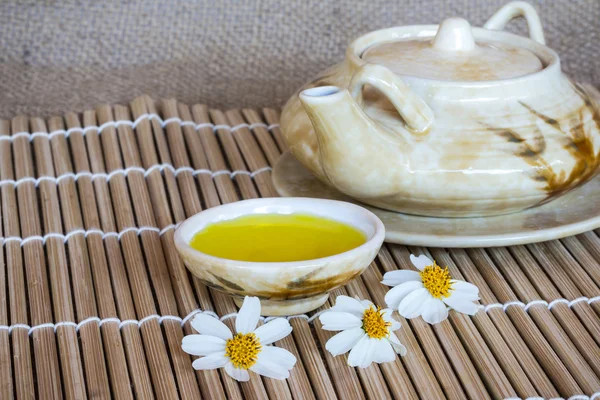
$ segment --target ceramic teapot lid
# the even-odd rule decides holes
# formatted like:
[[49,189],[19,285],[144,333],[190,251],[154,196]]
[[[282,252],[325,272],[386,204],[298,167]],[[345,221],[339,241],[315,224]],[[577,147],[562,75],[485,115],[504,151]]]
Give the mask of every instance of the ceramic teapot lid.
[[379,44],[368,49],[362,54],[362,58],[369,63],[380,64],[385,66],[397,74],[440,80],[467,81],[482,81],[508,79],[530,74],[543,69],[542,61],[531,51],[499,42],[476,42],[473,35],[470,24],[466,20],[459,18],[448,18],[440,24],[436,36],[432,39],[404,40]]

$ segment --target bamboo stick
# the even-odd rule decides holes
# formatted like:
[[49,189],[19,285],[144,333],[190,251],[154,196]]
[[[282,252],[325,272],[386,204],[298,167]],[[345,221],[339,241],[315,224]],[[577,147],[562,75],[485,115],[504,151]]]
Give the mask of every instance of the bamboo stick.
[[[567,274],[566,270],[571,269],[575,270],[579,265],[559,242],[543,243],[527,246],[537,262],[530,264],[524,272],[543,298],[550,303],[554,299],[564,297],[571,299],[581,298],[583,294]],[[595,340],[597,346],[588,347],[586,353],[591,349],[596,348],[599,354],[598,344],[600,344],[600,321],[591,306],[586,301],[575,304],[570,308],[580,320],[583,327],[588,330],[589,334],[579,338],[587,343],[582,346],[588,346],[590,340]],[[553,312],[558,319],[566,317],[569,321],[564,321],[563,325],[570,325],[573,317],[572,313],[563,313]],[[588,360],[592,368],[597,361],[592,354]],[[593,289],[583,287],[587,294],[595,293]],[[554,284],[559,289],[560,293],[554,288]],[[544,266],[543,272],[540,265]],[[576,326],[580,322],[574,322]],[[560,306],[565,307],[566,303]]]
[[[7,282],[10,312],[10,323],[28,325],[29,321],[27,310],[27,294],[25,275],[20,243],[13,241],[2,244],[6,255],[7,271]],[[14,392],[19,399],[32,399],[36,396],[33,375],[33,370],[28,329],[14,329],[11,334],[12,344],[12,366],[14,377]],[[13,185],[6,184],[0,187],[1,206],[3,213],[3,229],[5,237],[17,237],[21,236],[15,189]],[[0,180],[14,180],[13,168],[14,162],[9,141],[0,141]],[[10,136],[10,121],[0,120],[0,138]]]
[[[206,155],[207,162],[210,170],[215,171],[223,171],[229,168],[224,158],[215,134],[212,128],[206,126],[199,129],[198,134],[204,153],[193,152],[191,155],[194,164],[198,163],[202,153]],[[237,200],[238,196],[231,179],[226,174],[222,174],[215,177],[214,180],[219,196],[221,204],[226,204]],[[203,105],[194,105],[192,108],[193,117],[196,124],[207,124],[211,123],[207,107]],[[186,142],[191,149],[199,147],[197,146],[191,146],[195,141],[193,136],[186,135]],[[186,107],[183,107],[184,112]]]
[[[39,325],[53,321],[53,317],[49,283],[46,268],[46,259],[43,246],[41,241],[35,240],[22,244],[23,248],[28,291],[29,311],[32,325]],[[56,343],[53,328],[39,328],[32,332],[37,386],[37,395],[42,394],[48,398],[61,399],[63,395]],[[17,186],[18,213],[20,218],[21,232],[23,237],[38,236],[42,235],[38,206],[38,201],[35,184],[31,180]],[[13,141],[15,179],[21,179],[35,176],[31,153],[30,145],[26,137],[20,136]],[[17,117],[12,120],[12,134],[29,131],[29,125],[27,119],[23,117]],[[5,212],[17,213],[16,207]],[[73,360],[75,365],[79,364],[77,360]]]
[[[245,158],[246,162],[250,171],[255,171],[264,169],[270,167],[253,133],[250,129],[243,126],[235,130],[232,134],[240,151]],[[272,183],[270,171],[265,171],[254,176],[255,183],[258,188],[261,197],[277,197],[278,195]],[[230,110],[225,113],[227,120],[231,126],[239,126],[245,122],[241,114],[238,110]],[[268,141],[270,138],[262,136],[264,141]]]
[[[366,368],[356,368],[356,371],[361,383],[362,390],[367,397],[367,398],[388,399],[392,398],[391,394],[379,367],[378,363],[373,363]],[[340,294],[354,297],[363,298],[367,297],[364,290],[363,290],[353,281],[344,287],[339,289]],[[334,305],[335,298],[334,296],[329,301]],[[326,347],[324,343],[322,347]]]
[[276,110],[269,108],[264,108],[263,112],[265,119],[268,125],[277,125],[277,127],[273,127],[270,131],[279,147],[279,148],[282,153],[288,150],[287,146],[284,140],[283,141],[283,136],[279,127],[279,114]]
[[[101,317],[106,318],[115,317],[114,307],[116,306],[118,318],[123,321],[136,319],[136,315],[119,240],[113,236],[108,236],[103,240],[104,244],[90,241],[89,251],[99,255],[91,257],[103,263],[101,248],[106,248],[106,262],[110,276],[110,285],[103,276],[103,267],[94,268],[95,282],[99,285],[104,283],[99,293],[104,296],[104,300],[99,300],[99,309]],[[122,360],[109,364],[114,394],[127,390],[131,384],[134,394],[139,398],[153,398],[154,396],[141,336],[137,326],[129,324],[120,328],[131,381],[126,374],[110,369],[110,365],[122,365]],[[100,229],[105,232],[117,232],[108,183],[105,177],[98,177],[92,181],[95,196],[82,195],[84,214],[87,229]],[[92,129],[87,131],[84,145],[78,138],[78,133],[73,132],[70,140],[75,156],[74,164],[78,173],[88,171],[88,162],[93,174],[102,174],[106,172],[98,130]],[[114,335],[119,335],[119,323],[106,323],[102,327],[107,355],[118,351],[120,341]],[[84,126],[97,126],[96,111],[86,111],[83,115]],[[127,389],[117,390],[115,386],[119,387],[126,386]],[[74,123],[72,118],[67,118],[68,122]],[[94,235],[90,235],[89,239],[94,240]],[[115,299],[113,305],[110,299]]]
[[[509,349],[500,335],[495,329],[485,312],[479,312],[470,319],[461,313],[451,312],[449,318],[458,333],[477,369],[480,376],[493,397],[516,397],[517,393],[513,388],[512,382],[518,382],[516,386],[525,387],[522,393],[534,393],[533,387],[527,382],[521,382],[521,378],[525,376]],[[447,266],[453,279],[464,280],[465,279],[448,252],[442,249],[431,249],[432,256],[442,265]],[[511,366],[507,377],[501,365]],[[513,370],[511,364],[516,364]]]
[[[12,381],[12,366],[10,350],[9,333],[8,329],[0,329],[0,398],[11,398],[15,395]],[[8,279],[6,266],[4,256],[4,246],[0,246],[0,325],[4,326],[8,326],[9,322],[9,314],[8,305],[9,297],[6,284]],[[8,131],[8,121],[0,121],[0,131]],[[0,201],[0,221],[3,220],[2,211],[2,204]],[[2,224],[0,224],[0,238],[4,237]]]
[[[404,358],[412,378],[416,382],[417,390],[420,392],[433,390],[429,388],[431,369],[448,399],[464,399],[466,395],[458,377],[454,371],[451,364],[431,327],[421,319],[414,319],[409,322],[401,317],[403,327],[411,327],[416,331],[402,329],[398,336],[407,348],[413,349],[414,353],[410,352]],[[387,245],[382,248],[378,257],[384,272],[400,269],[411,269],[408,260],[409,253],[405,246]],[[430,366],[424,365],[425,356],[420,349],[419,342],[423,344],[423,350],[427,356]],[[421,397],[435,398],[440,396],[434,392]],[[415,357],[412,369],[408,361]]]
[[[572,237],[562,241],[554,241],[541,243],[528,246],[529,249],[536,247],[548,254],[552,254],[551,260],[555,261],[549,267],[544,269],[554,282],[564,294],[566,296],[572,295],[577,297],[582,295],[594,297],[600,291],[600,287],[596,285],[588,272],[596,268],[588,268],[596,264],[600,266],[597,262],[591,262],[589,255],[577,240],[576,238]],[[563,242],[577,245],[576,252],[579,250],[587,254],[586,260],[590,264],[580,264],[570,252],[563,244]],[[576,247],[571,244],[571,248]]]
[[[90,268],[90,263],[86,241],[84,235],[73,235],[67,240],[70,271],[73,283],[73,297],[77,312],[77,320],[81,321],[91,317],[97,317],[98,313]],[[83,361],[85,365],[86,384],[88,392],[102,398],[110,398],[110,391],[105,363],[105,357],[102,345],[99,325],[90,323],[84,325],[78,330],[82,343]],[[65,232],[83,229],[83,222],[80,207],[80,203],[74,179],[63,179],[58,184],[59,197]],[[65,136],[60,135],[52,137],[51,142],[52,159],[57,175],[72,173],[72,166]],[[48,126],[51,131],[65,128],[61,118],[55,117],[48,120]],[[32,123],[33,129],[45,129],[43,122],[37,119],[38,128]],[[46,147],[44,156],[49,156]],[[61,214],[57,214],[54,218],[60,218]]]
[[[79,321],[98,316],[97,298],[114,310],[114,301],[105,294],[111,294],[109,277],[104,253],[98,258],[98,248],[103,249],[101,235],[90,235],[87,239],[82,235],[75,235],[68,238],[69,255],[72,277],[74,284],[74,298]],[[105,362],[105,354],[102,346],[100,328],[97,324],[89,323],[81,327],[80,332],[88,393],[104,398],[109,398],[111,394]],[[80,204],[92,202],[95,211],[95,206],[92,182],[89,177],[84,176],[76,182],[80,190],[79,196],[74,179],[64,179],[59,182],[60,202],[67,232],[84,229],[83,217]],[[113,378],[117,372],[114,390],[121,398],[132,397],[124,355],[118,330],[112,330],[113,337],[108,342],[106,358],[111,369],[115,360],[114,351],[120,349],[121,361],[120,369],[113,372]],[[73,167],[66,137],[59,135],[52,138],[50,142],[57,176],[73,173]],[[65,129],[62,118],[55,117],[48,120],[48,127],[52,131]],[[80,132],[75,132],[70,140],[77,142],[79,148],[83,148],[83,138]],[[98,283],[104,282],[104,286],[93,285],[92,270]],[[123,378],[127,378],[127,385],[117,385]],[[78,123],[72,126],[79,126],[77,115],[70,115]],[[116,312],[112,312],[111,317],[116,317]]]
[[[581,239],[582,234],[578,236],[574,236],[561,239],[561,242],[578,262],[580,266],[579,270],[584,269],[585,273],[578,272],[580,276],[591,278],[592,273],[591,270],[600,269],[600,264],[592,255]],[[586,285],[580,289],[587,297],[594,297],[598,290],[590,292],[588,286]],[[600,315],[600,303],[593,303],[589,305],[595,310],[598,315]],[[595,282],[592,286],[599,287]]]
[[[381,365],[392,393],[397,398],[412,398],[415,391],[423,398],[457,398],[460,394],[464,399],[464,394],[458,381],[451,371],[451,367],[442,353],[428,352],[427,356],[423,353],[422,349],[431,337],[424,334],[418,338],[423,341],[420,347],[408,322],[395,311],[394,316],[403,325],[396,333],[400,340],[407,348],[408,353],[396,361],[398,372],[391,372],[392,364],[385,364]],[[388,288],[381,283],[383,277],[380,271],[384,270],[394,263],[388,250],[384,245],[375,263],[365,271],[361,277],[373,301],[380,305],[385,307],[385,298]],[[450,382],[454,382],[456,386],[452,389],[444,390],[450,387]],[[427,357],[430,356],[431,364],[433,364],[433,371]],[[425,325],[421,325],[420,329],[424,331]],[[399,375],[399,378],[391,379],[395,375]],[[432,347],[439,346],[436,342]],[[453,375],[448,376],[447,372]],[[443,368],[447,367],[448,371]]]
[[[232,171],[249,171],[233,137],[231,130],[223,128],[217,128],[217,135],[219,142],[223,149],[224,154]],[[259,197],[258,193],[251,177],[245,174],[238,174],[233,179],[237,186],[243,199],[250,199]],[[224,113],[219,110],[209,110],[210,117],[214,125],[227,125],[228,122]],[[216,152],[216,149],[211,150]]]
[[[245,120],[249,125],[256,125],[252,130],[261,150],[265,153],[267,161],[270,166],[274,166],[278,160],[279,156],[281,155],[281,151],[278,147],[273,137],[268,130],[269,129],[259,125],[264,123],[257,111],[252,109],[243,109],[242,113]],[[228,112],[228,118],[233,125],[233,121],[242,121],[238,112],[234,111],[232,112]]]
[[[456,331],[452,330],[451,321],[447,320],[432,326],[446,352],[457,373],[468,396],[474,398],[490,398],[485,386],[481,378],[478,374],[475,366],[467,353],[466,349],[462,345]],[[421,254],[424,249],[412,248],[411,251],[414,254]],[[411,270],[417,270],[413,265]]]
[[[579,263],[582,268],[578,268],[578,274],[591,280],[592,285],[589,285],[596,288],[596,291],[592,293],[597,293],[597,288],[600,288],[600,273],[597,271],[600,270],[600,262],[595,257],[597,254],[597,250],[600,245],[600,240],[594,232],[588,232],[590,233],[565,238],[560,240],[561,242]],[[585,292],[590,287],[586,284],[580,289]],[[600,308],[596,308],[597,312]],[[589,237],[591,239],[585,239]]]
[[[564,341],[566,346],[560,346],[560,350],[570,350],[568,359],[581,375],[580,380],[590,385],[589,388],[600,387],[600,380],[594,373],[600,375],[600,350],[585,328],[565,303],[559,303],[550,310],[545,307],[535,307],[530,309],[530,314],[534,317],[544,321],[542,326],[546,329],[557,327],[552,331],[557,340]],[[515,289],[523,299],[528,302],[541,297],[522,271],[518,269],[512,272]],[[535,264],[524,246],[516,246],[510,249],[515,259],[529,269],[531,264]],[[558,324],[550,317],[552,316],[557,320]],[[538,256],[542,256],[538,250]],[[549,289],[543,287],[544,291]],[[567,334],[570,340],[566,339]],[[580,381],[580,385],[584,386]]]
[[[498,340],[492,341],[497,348],[495,354],[519,396],[525,398],[537,394],[545,398],[559,397],[558,393],[536,359],[527,346],[504,311],[499,308],[488,310],[487,314],[498,332],[503,338],[506,345],[511,349],[502,349],[502,343]],[[482,304],[493,304],[498,302],[488,285],[467,254],[464,249],[453,249],[451,254],[456,264],[468,282],[475,284],[479,288]],[[478,317],[474,319],[476,324],[481,324],[484,319]],[[517,362],[513,361],[513,356]],[[530,386],[534,385],[535,389]]]
[[[163,229],[175,222],[181,222],[184,218],[183,206],[179,196],[174,174],[169,170],[164,171],[167,190],[163,184],[162,176],[158,170],[154,170],[147,178],[150,196],[159,227]],[[175,287],[167,294],[176,300],[182,315],[186,315],[198,307],[186,270],[176,251],[173,240],[174,230],[168,230],[160,237],[166,258],[168,269]],[[154,120],[152,128],[149,121],[142,121],[136,129],[137,142],[139,146],[144,168],[148,168],[159,163],[171,164],[171,160],[168,150],[164,133],[159,123]],[[190,367],[191,359],[181,348],[181,339],[183,335],[181,328],[171,323],[171,329],[180,338],[170,342],[170,352],[179,381],[180,391],[183,397],[197,398],[199,395],[198,384]],[[149,110],[144,97],[138,97],[131,105],[134,119],[148,112],[156,113],[155,109]],[[130,160],[126,157],[126,166],[139,166],[136,160]],[[133,141],[134,137],[129,135],[123,138]],[[158,144],[158,154],[153,142]],[[177,215],[176,220],[172,219],[171,214]]]
[[[55,317],[59,321],[75,321],[73,298],[66,254],[63,239],[58,237],[50,237],[46,239],[45,248],[47,253],[48,267]],[[61,326],[56,328],[56,335],[58,340],[65,394],[66,398],[81,398],[86,396],[86,389],[76,332],[74,326]],[[45,180],[39,183],[40,200],[44,233],[64,233],[62,225],[59,202],[56,185],[52,182]],[[48,137],[37,136],[33,140],[33,148],[35,155],[35,162],[37,175],[55,177]],[[35,132],[47,132],[45,121],[33,117],[30,121],[31,130]],[[25,157],[31,157],[30,153]]]
[[[120,237],[134,302],[139,320],[157,313],[152,290],[146,269],[146,259],[149,263],[148,269],[155,274],[158,281],[165,279],[169,281],[168,274],[161,273],[156,259],[164,259],[160,245],[156,246],[156,236],[147,231],[141,233],[140,238],[146,251],[145,258],[136,233],[129,231]],[[152,224],[153,217],[145,202],[137,201],[132,205],[129,190],[136,194],[132,198],[148,197],[142,172],[127,174],[127,181],[123,175],[115,175],[109,181],[118,229],[121,231],[136,225],[134,215],[141,225]],[[157,397],[167,399],[178,397],[177,390],[168,355],[162,335],[161,327],[156,319],[150,319],[140,327],[154,389]],[[124,154],[136,151],[131,146],[127,147],[127,142],[120,148],[118,141],[122,141],[123,126],[119,126],[119,138],[113,127],[106,127],[101,135],[106,165],[109,172],[118,169],[123,169],[121,158],[121,149]],[[101,124],[114,120],[112,110],[107,106],[102,106],[97,109],[98,121]],[[167,289],[168,285],[158,286],[156,299],[166,307],[170,298],[161,295]]]
[[[306,370],[306,374],[309,378],[310,384],[309,388],[313,390],[317,399],[329,399],[336,398],[335,390],[332,383],[321,353],[312,332],[309,323],[304,318],[291,318],[290,323],[293,328],[292,337]],[[289,386],[294,387],[293,382]]]
[[[555,347],[551,346],[542,332],[542,328],[537,326],[529,315],[524,309],[515,306],[507,308],[506,312],[521,336],[527,343],[532,352],[537,358],[561,395],[566,396],[573,393],[583,393],[577,382],[569,372]],[[496,249],[492,254],[480,249],[469,249],[467,252],[476,265],[492,291],[502,304],[519,300],[507,282],[506,278],[501,274],[497,267],[498,264],[513,261],[510,257],[501,257],[506,255],[506,249]],[[507,266],[514,270],[520,268],[513,262]]]
[[[417,399],[418,396],[406,371],[405,370],[398,355],[394,362],[384,363],[377,365],[373,364],[373,369],[380,369],[385,379],[384,385],[387,384],[388,390],[382,393],[375,393],[378,399],[386,395],[398,399]],[[372,298],[375,304],[385,309],[384,293],[377,291],[377,284],[372,287],[373,292],[380,295],[369,295],[368,286],[364,278],[366,271],[363,274],[363,279],[357,279],[349,283],[345,288],[350,296],[362,299]],[[374,379],[362,379],[363,388],[367,385],[377,385],[378,381]],[[367,271],[372,271],[376,274],[377,265],[373,262],[367,269]],[[398,314],[393,317],[398,318]]]
[[[212,131],[208,128],[200,129],[206,134],[203,135],[195,130],[193,126],[188,125],[181,128],[184,136],[183,141],[175,138],[176,142],[169,142],[170,148],[178,150],[171,150],[182,154],[180,158],[181,166],[191,167],[196,170],[202,170],[208,172],[197,174],[195,178],[199,187],[204,208],[209,208],[221,204],[214,181],[209,171],[215,165],[209,165],[206,154],[206,150],[203,145],[201,140],[201,136],[211,137],[215,136],[206,131]],[[166,101],[163,107],[165,115],[177,115],[185,122],[194,123],[189,106],[181,103],[176,104],[178,115]],[[188,206],[186,210],[187,215],[191,215],[195,214],[195,208]],[[184,206],[188,204],[184,198]]]
[[[314,332],[319,342],[322,353],[322,357],[324,357],[328,367],[329,371],[332,371],[331,376],[338,398],[343,399],[365,399],[366,397],[355,369],[349,368],[347,362],[347,355],[332,356],[325,348],[326,342],[337,333],[323,330],[321,322],[316,318],[313,323],[315,331]],[[328,302],[316,311],[319,312],[327,309],[333,306],[336,297],[342,294],[347,295],[342,289],[336,289],[331,292]]]
[[[553,246],[548,246],[556,261],[556,271],[552,268],[552,272],[556,274],[553,278],[553,280],[561,279],[557,284],[565,285],[569,285],[569,293],[577,298],[581,296],[585,296],[591,298],[595,297],[600,291],[599,287],[592,278],[593,271],[600,268],[600,263],[594,260],[590,254],[582,244],[576,237],[569,237],[560,241],[552,242]],[[597,315],[600,315],[600,302],[596,302],[589,304],[586,302],[579,302],[570,307],[575,310],[584,324],[591,329],[590,334],[598,340],[600,340],[598,330],[600,323],[596,317],[590,311],[595,310]],[[561,278],[556,277],[560,274]],[[568,279],[564,276],[567,275]]]
[[[170,211],[161,206],[159,202],[166,201],[164,191],[161,191],[161,174],[156,168],[145,181],[143,173],[137,171],[127,176],[128,188],[137,195],[131,197],[135,212],[137,223],[141,226],[156,227],[158,219],[159,227],[163,228],[170,223]],[[158,303],[158,310],[161,315],[178,315],[176,303],[166,262],[172,262],[173,254],[168,254],[166,259],[161,242],[161,238],[157,232],[144,231],[140,235],[152,286]],[[180,324],[176,321],[170,320],[164,320],[163,325],[167,340],[168,352],[179,388],[179,395],[184,398],[199,398],[199,393],[195,377],[189,369],[190,358],[181,348],[181,342],[183,335]],[[119,126],[118,131],[118,136],[124,163],[126,168],[141,167],[140,155],[144,158],[150,156],[144,148],[152,144],[147,141],[140,141],[142,152],[140,152],[133,130],[128,126]],[[130,114],[126,107],[120,106],[114,106],[116,120],[130,120]],[[148,120],[144,120],[138,126],[137,131],[151,134]],[[163,239],[170,235],[172,241],[172,230],[163,235]],[[156,159],[152,157],[149,162],[153,165],[157,164]],[[151,201],[149,192],[154,193],[154,205]],[[119,148],[113,148],[109,150],[117,152]],[[165,367],[164,373],[171,373]]]

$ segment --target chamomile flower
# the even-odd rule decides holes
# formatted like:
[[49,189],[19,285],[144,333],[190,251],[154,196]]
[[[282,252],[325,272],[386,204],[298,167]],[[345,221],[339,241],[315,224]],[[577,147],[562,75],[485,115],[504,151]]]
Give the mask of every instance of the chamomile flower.
[[214,369],[224,367],[228,375],[239,381],[249,381],[249,370],[264,376],[276,379],[286,379],[296,362],[295,356],[285,349],[268,345],[289,335],[292,331],[292,327],[285,318],[276,318],[257,328],[256,327],[260,317],[261,309],[260,300],[256,297],[246,297],[236,319],[235,327],[236,331],[234,335],[222,321],[205,314],[198,314],[191,322],[192,327],[201,334],[196,334],[185,336],[182,341],[182,348],[187,353],[202,357],[195,360],[191,365],[197,370]]
[[348,364],[353,367],[367,368],[372,362],[378,363],[395,361],[396,354],[405,355],[407,350],[400,342],[393,332],[400,328],[400,323],[392,318],[392,309],[381,309],[367,300],[359,300],[346,296],[338,296],[333,307],[318,317],[323,325],[321,329],[332,331],[342,331],[328,340],[325,347],[332,355],[336,356],[350,351],[348,358]]
[[384,297],[388,307],[398,310],[399,314],[405,318],[414,318],[420,316],[428,323],[435,324],[445,320],[448,316],[448,307],[465,314],[472,315],[477,312],[479,306],[473,302],[479,300],[479,289],[471,283],[452,279],[447,267],[443,269],[424,255],[418,257],[411,255],[410,260],[419,271],[401,270],[388,272],[384,275],[382,283],[389,286],[393,286]]

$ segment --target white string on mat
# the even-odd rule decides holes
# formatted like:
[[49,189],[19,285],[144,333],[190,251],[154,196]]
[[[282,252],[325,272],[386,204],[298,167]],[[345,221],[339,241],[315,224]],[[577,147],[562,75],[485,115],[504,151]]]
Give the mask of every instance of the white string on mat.
[[501,303],[494,303],[486,305],[480,305],[479,308],[484,310],[487,313],[490,309],[497,308],[501,308],[504,312],[508,307],[515,306],[522,308],[527,312],[531,306],[541,305],[547,307],[550,311],[555,304],[562,303],[567,304],[570,308],[574,305],[581,302],[586,302],[589,304],[600,301],[600,296],[597,296],[590,298],[583,296],[572,300],[561,298],[553,300],[549,303],[543,300],[534,300],[526,304],[522,302],[518,301],[511,301],[503,304]]
[[76,181],[82,177],[87,177],[93,180],[98,178],[102,178],[108,181],[117,175],[127,176],[130,172],[136,172],[143,173],[145,178],[157,169],[162,173],[165,170],[169,170],[176,176],[183,172],[190,172],[195,176],[204,174],[209,175],[213,178],[222,175],[227,175],[232,179],[239,175],[247,175],[253,178],[257,175],[268,171],[272,171],[272,167],[266,167],[260,168],[254,171],[237,170],[233,171],[227,170],[212,171],[207,169],[194,169],[190,167],[185,167],[175,168],[173,165],[164,163],[151,166],[150,168],[146,169],[139,167],[129,167],[125,169],[116,169],[109,173],[92,173],[88,171],[84,171],[77,173],[68,173],[62,174],[56,177],[50,176],[44,176],[37,178],[29,177],[21,178],[17,180],[10,179],[0,180],[0,187],[4,185],[12,185],[16,187],[22,184],[29,182],[33,183],[37,186],[44,181],[52,182],[58,184],[64,179],[72,179]]
[[34,235],[25,238],[14,236],[4,237],[0,237],[0,242],[7,243],[12,241],[19,242],[22,246],[31,241],[42,241],[44,245],[49,238],[57,238],[61,239],[66,243],[69,239],[71,237],[75,235],[83,235],[87,238],[89,235],[96,234],[101,235],[103,239],[110,237],[115,237],[120,241],[123,235],[129,232],[134,232],[138,235],[146,231],[155,232],[162,236],[164,234],[169,231],[178,227],[178,224],[170,224],[161,229],[154,227],[147,226],[143,227],[129,227],[119,232],[107,232],[97,229],[86,230],[80,229],[73,230],[66,234],[56,233],[49,233],[43,236]]
[[279,124],[272,124],[268,125],[264,123],[257,123],[249,124],[243,123],[233,126],[222,124],[202,123],[196,124],[192,121],[184,121],[180,118],[174,117],[163,120],[158,114],[152,113],[141,114],[135,121],[123,120],[109,121],[99,126],[76,127],[65,130],[61,129],[53,131],[49,133],[45,132],[18,132],[11,136],[0,136],[0,141],[7,141],[11,142],[21,137],[25,137],[31,140],[37,137],[46,137],[50,139],[58,135],[63,135],[68,138],[71,133],[75,132],[79,132],[83,135],[90,131],[96,131],[100,133],[105,129],[109,127],[117,128],[122,125],[129,126],[134,130],[141,122],[146,121],[157,120],[164,129],[168,124],[176,122],[182,127],[189,126],[193,127],[197,131],[203,128],[210,128],[214,131],[221,129],[227,130],[234,132],[240,129],[245,128],[252,130],[258,127],[264,128],[270,131],[275,128],[279,127]]
[[125,320],[121,320],[115,317],[102,319],[95,317],[89,317],[77,323],[70,321],[63,321],[55,323],[45,323],[33,326],[31,326],[24,324],[15,324],[10,326],[4,325],[0,325],[0,330],[7,330],[11,334],[14,329],[27,329],[29,336],[35,331],[40,329],[51,328],[56,332],[57,328],[64,326],[72,326],[77,332],[83,326],[93,322],[97,323],[100,326],[107,323],[118,323],[120,330],[123,326],[130,325],[136,325],[140,327],[145,323],[154,319],[158,320],[159,324],[166,320],[171,320],[179,322],[183,326],[192,318],[198,314],[206,314],[216,318],[218,318],[217,314],[211,311],[203,311],[198,309],[189,313],[186,317],[182,318],[171,315],[161,316],[154,314],[145,317],[138,321],[133,319]]

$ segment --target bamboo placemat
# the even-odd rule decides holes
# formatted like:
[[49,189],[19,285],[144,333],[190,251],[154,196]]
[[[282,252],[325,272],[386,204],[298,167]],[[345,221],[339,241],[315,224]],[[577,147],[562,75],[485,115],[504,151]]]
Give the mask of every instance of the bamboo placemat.
[[299,360],[287,382],[253,376],[248,383],[237,383],[221,371],[193,371],[191,358],[180,349],[181,338],[192,331],[188,320],[199,311],[214,312],[232,325],[237,310],[230,298],[206,287],[188,273],[175,251],[173,240],[174,225],[205,208],[242,199],[277,195],[272,185],[270,170],[285,147],[278,128],[278,113],[272,109],[222,111],[141,97],[126,106],[102,106],[81,115],[71,114],[46,120],[20,117],[0,122],[0,237],[0,398],[105,398],[306,399],[319,398],[372,399],[557,398],[600,398],[600,232],[590,232],[558,241],[506,248],[474,249],[427,249],[385,244],[373,265],[358,279],[333,293],[369,298],[383,306],[386,287],[380,283],[383,272],[410,268],[409,253],[425,253],[450,268],[453,277],[470,281],[480,288],[482,308],[473,318],[451,312],[448,320],[432,327],[421,319],[401,320],[403,327],[397,332],[409,353],[393,362],[356,370],[346,365],[345,356],[332,357],[323,347],[333,333],[321,330],[319,321],[308,316],[291,317],[294,333],[276,344],[293,352]]

